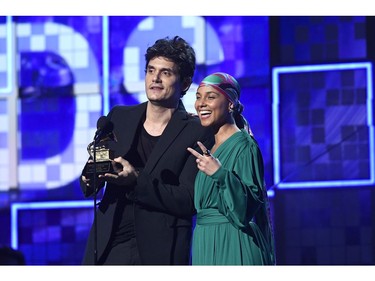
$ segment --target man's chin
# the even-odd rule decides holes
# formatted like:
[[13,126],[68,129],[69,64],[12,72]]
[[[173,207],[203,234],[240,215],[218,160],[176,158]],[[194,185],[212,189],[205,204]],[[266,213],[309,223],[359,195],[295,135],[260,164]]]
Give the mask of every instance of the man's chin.
[[178,101],[163,100],[157,99],[149,99],[149,101],[152,105],[166,108],[170,108],[172,109],[177,108],[178,104]]

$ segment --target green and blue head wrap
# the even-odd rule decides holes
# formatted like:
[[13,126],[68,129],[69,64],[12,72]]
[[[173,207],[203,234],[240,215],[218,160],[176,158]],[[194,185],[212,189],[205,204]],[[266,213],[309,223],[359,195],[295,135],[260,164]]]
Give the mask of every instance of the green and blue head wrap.
[[222,72],[216,72],[204,78],[200,84],[198,88],[204,86],[210,86],[226,97],[228,101],[232,102],[234,106],[233,109],[233,116],[235,120],[236,124],[239,128],[244,128],[252,135],[249,125],[247,121],[242,114],[241,114],[244,108],[239,99],[241,90],[240,86],[238,82],[234,77],[229,74]]

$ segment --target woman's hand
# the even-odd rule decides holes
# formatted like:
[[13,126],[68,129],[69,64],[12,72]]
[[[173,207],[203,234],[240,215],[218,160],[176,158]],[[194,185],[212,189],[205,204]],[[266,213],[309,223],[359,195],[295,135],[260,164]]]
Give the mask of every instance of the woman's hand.
[[198,145],[201,149],[203,153],[204,154],[201,154],[193,149],[189,147],[187,149],[190,153],[196,157],[196,161],[198,169],[205,173],[206,175],[210,176],[216,172],[221,166],[221,165],[220,161],[216,158],[213,157],[208,149],[202,143],[198,141],[197,143]]

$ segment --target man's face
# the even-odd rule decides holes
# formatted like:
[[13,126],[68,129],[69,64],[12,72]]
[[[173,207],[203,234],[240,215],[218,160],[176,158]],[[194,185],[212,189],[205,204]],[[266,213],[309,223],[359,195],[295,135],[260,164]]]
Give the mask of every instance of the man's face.
[[180,98],[183,87],[178,70],[177,65],[173,62],[163,57],[156,57],[150,60],[146,70],[145,85],[147,97],[150,102],[163,106],[168,107],[176,107]]

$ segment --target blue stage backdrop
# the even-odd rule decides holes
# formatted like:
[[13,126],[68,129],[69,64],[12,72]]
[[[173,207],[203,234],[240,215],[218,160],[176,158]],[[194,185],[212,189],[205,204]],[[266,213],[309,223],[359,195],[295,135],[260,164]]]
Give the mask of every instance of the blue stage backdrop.
[[24,16],[20,17],[2,16],[0,20],[0,218],[1,226],[0,243],[22,251],[29,265],[79,264],[93,217],[93,202],[83,198],[77,181],[88,157],[87,146],[95,135],[97,118],[108,113],[115,104],[135,104],[145,101],[144,84],[145,52],[158,38],[181,36],[196,49],[197,67],[192,86],[183,100],[188,111],[194,112],[195,90],[200,80],[211,72],[225,71],[237,78],[242,88],[241,100],[244,105],[244,111],[262,151],[265,167],[265,179],[271,199],[271,207],[279,264],[375,264],[374,244],[375,240],[373,211],[375,199],[373,64],[375,49],[375,20],[371,17],[279,17],[257,16],[109,16]]

